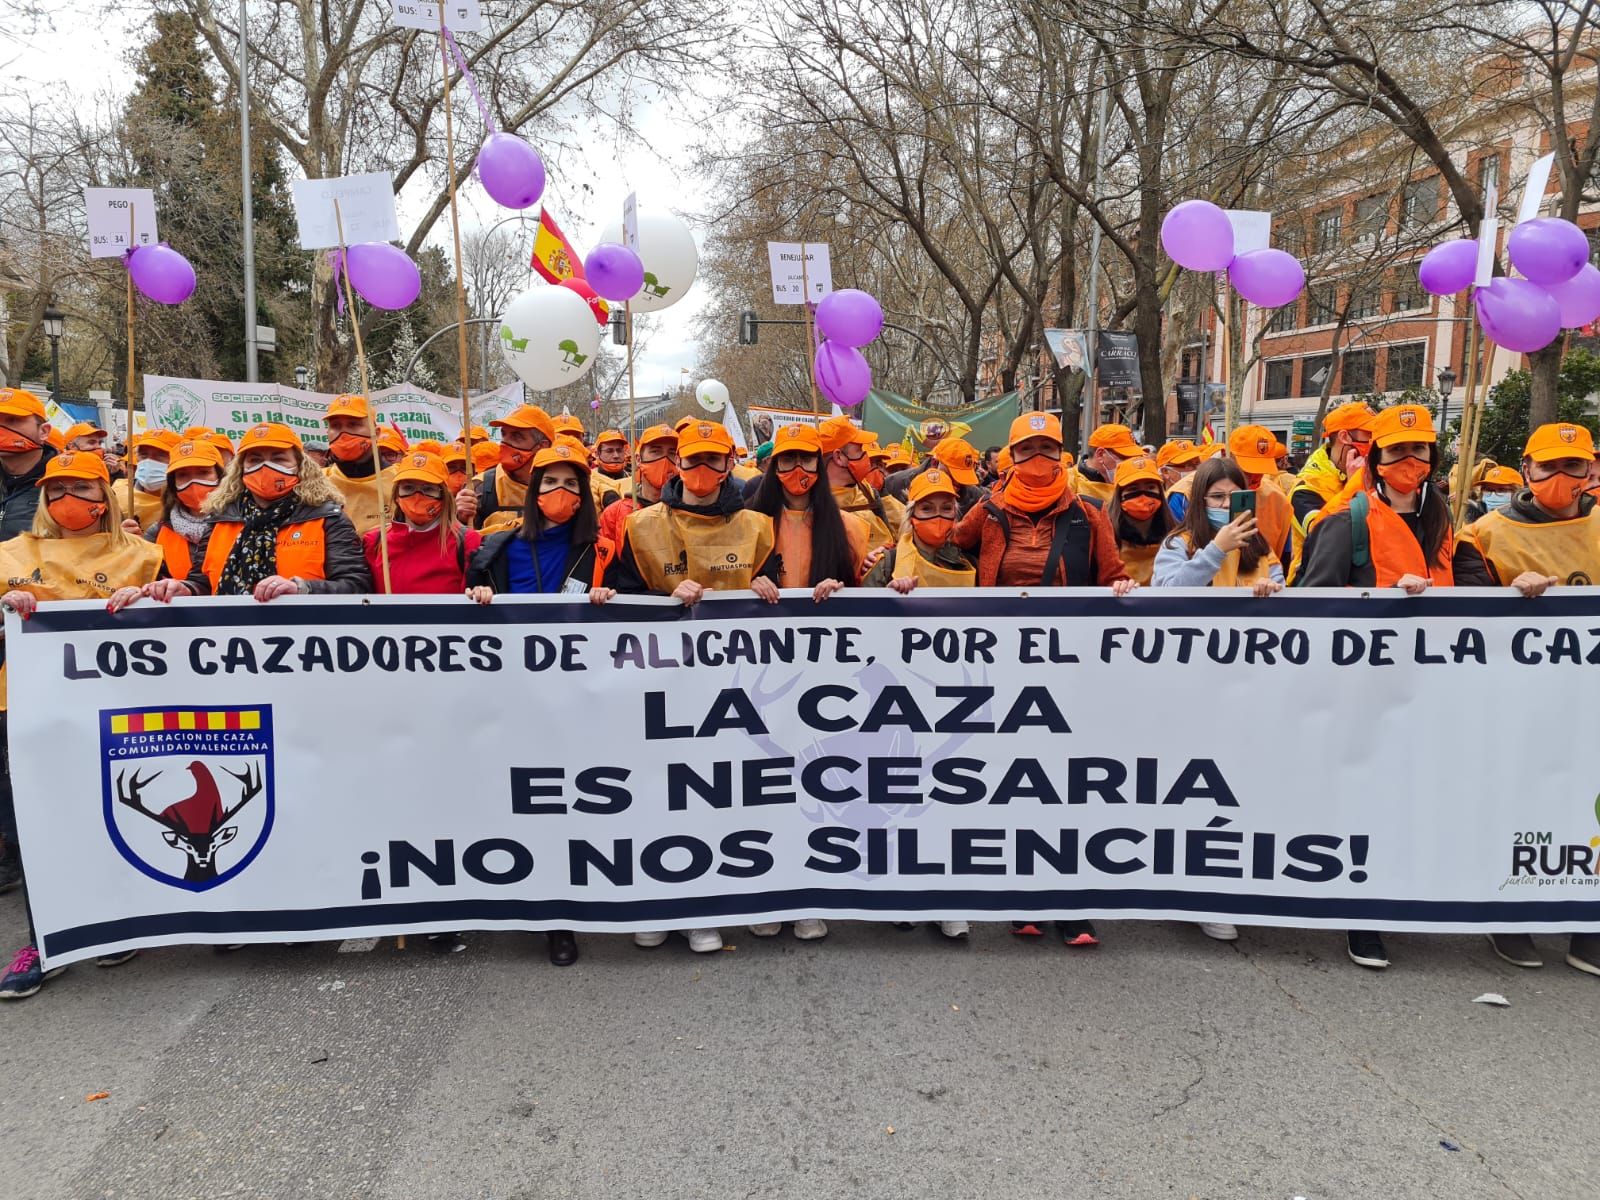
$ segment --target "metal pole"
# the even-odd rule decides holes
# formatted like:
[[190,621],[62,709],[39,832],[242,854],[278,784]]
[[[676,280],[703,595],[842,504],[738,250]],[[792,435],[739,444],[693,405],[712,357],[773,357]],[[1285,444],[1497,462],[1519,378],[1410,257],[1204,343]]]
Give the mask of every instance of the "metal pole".
[[51,399],[58,399],[60,391],[59,350],[59,337],[53,335],[50,339],[51,351]]
[[249,74],[246,0],[239,0],[239,42],[238,55],[241,153],[242,225],[244,292],[244,352],[246,380],[253,383],[258,380],[256,332],[256,294],[251,166],[249,98]]
[[[1091,236],[1091,257],[1088,296],[1088,321],[1090,328],[1088,352],[1089,362],[1088,394],[1083,403],[1080,454],[1086,453],[1098,414],[1097,386],[1099,313],[1098,308],[1099,274],[1102,234],[1102,227],[1096,219]],[[1102,87],[1096,119],[1093,193],[1097,201],[1101,182],[1105,135],[1108,110],[1110,84],[1109,77]]]

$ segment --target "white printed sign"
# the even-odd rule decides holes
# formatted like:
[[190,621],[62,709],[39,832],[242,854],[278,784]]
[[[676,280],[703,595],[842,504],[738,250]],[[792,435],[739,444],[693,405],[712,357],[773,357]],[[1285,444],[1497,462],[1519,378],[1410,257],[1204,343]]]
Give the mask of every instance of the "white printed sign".
[[805,243],[767,242],[774,305],[790,305],[814,303],[832,292],[830,248],[827,243]]
[[1492,281],[1495,256],[1497,246],[1499,219],[1497,214],[1498,202],[1498,180],[1490,179],[1485,190],[1484,216],[1480,225],[1474,281],[1474,287],[1487,287]]
[[[337,248],[341,244],[340,225],[342,221],[343,244],[398,241],[401,237],[395,206],[392,172],[384,171],[352,176],[293,181],[293,193],[301,249]],[[335,201],[339,204],[336,218]]]
[[624,246],[637,255],[640,251],[637,206],[637,192],[629,194],[625,201],[622,229]]
[[[437,31],[441,25],[439,5],[418,0],[392,0],[392,16],[394,24],[401,27]],[[444,5],[444,24],[453,32],[479,32],[483,26],[481,9],[478,0],[448,0]]]
[[1519,224],[1536,218],[1544,200],[1555,158],[1553,152],[1538,159],[1530,168],[1520,206],[1517,222]]
[[1270,248],[1272,212],[1255,210],[1225,210],[1233,229],[1235,255],[1242,254],[1256,250]]
[[[119,257],[131,248],[157,244],[159,239],[153,193],[151,189],[109,188],[86,187],[84,191],[91,258]],[[130,210],[132,214],[132,239],[130,243]]]

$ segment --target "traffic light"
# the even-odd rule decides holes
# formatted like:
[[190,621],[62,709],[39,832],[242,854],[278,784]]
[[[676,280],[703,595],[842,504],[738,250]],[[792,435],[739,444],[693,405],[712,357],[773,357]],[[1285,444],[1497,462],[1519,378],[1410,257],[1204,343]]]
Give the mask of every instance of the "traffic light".
[[628,328],[624,311],[618,307],[612,311],[610,318],[610,332],[614,345],[628,345]]
[[758,341],[758,317],[756,311],[752,309],[746,309],[740,313],[740,320],[738,341],[739,345],[756,345]]

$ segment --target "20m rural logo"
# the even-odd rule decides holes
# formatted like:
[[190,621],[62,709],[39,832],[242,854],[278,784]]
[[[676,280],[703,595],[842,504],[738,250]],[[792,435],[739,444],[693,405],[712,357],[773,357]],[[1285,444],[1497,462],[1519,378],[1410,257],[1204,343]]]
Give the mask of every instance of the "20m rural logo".
[[[1600,835],[1591,835],[1586,839],[1563,840],[1551,831],[1535,830],[1514,831],[1511,852],[1511,874],[1501,886],[1535,886],[1600,885]],[[1595,821],[1600,824],[1600,796],[1596,796],[1594,808]]]
[[100,715],[103,809],[107,833],[121,855],[142,873],[165,884],[197,892],[209,890],[238,875],[262,850],[272,830],[274,811],[271,707],[201,708],[103,710]]

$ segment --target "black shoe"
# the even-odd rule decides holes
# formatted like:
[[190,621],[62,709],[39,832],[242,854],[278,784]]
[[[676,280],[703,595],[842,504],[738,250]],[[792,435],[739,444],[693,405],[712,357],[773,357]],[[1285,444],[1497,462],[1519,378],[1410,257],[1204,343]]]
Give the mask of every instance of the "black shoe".
[[1600,976],[1600,933],[1573,933],[1565,960],[1569,966],[1589,974]]
[[573,932],[565,930],[548,931],[549,959],[554,966],[568,966],[576,962],[579,956],[577,944]]
[[232,944],[213,944],[213,950],[214,954],[221,955],[226,955],[243,949],[245,944],[241,943],[234,943]]
[[1530,969],[1541,968],[1544,964],[1530,935],[1519,933],[1489,933],[1488,938],[1495,953],[1498,957],[1514,966]]
[[20,857],[13,848],[8,847],[4,853],[0,853],[0,895],[16,890],[21,885],[23,877]]
[[458,953],[467,950],[467,944],[459,932],[427,934],[426,939],[431,949],[439,953]]
[[94,961],[97,967],[108,968],[119,966],[130,961],[140,953],[136,948],[96,957]]
[[1351,960],[1358,965],[1375,970],[1382,970],[1390,965],[1383,942],[1378,933],[1371,931],[1348,931],[1347,936],[1347,952]]
[[1100,944],[1094,926],[1089,921],[1058,921],[1055,925],[1063,943],[1069,947],[1082,948],[1096,947]]
[[918,928],[918,922],[893,922],[893,927],[902,931],[909,931]]

